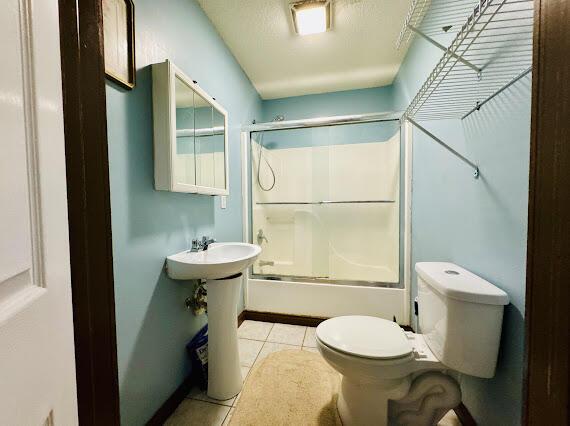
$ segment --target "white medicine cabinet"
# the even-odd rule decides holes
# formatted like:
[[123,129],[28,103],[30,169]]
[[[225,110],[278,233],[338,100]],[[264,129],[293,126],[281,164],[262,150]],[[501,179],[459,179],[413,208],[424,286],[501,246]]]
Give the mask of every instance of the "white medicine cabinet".
[[154,153],[155,189],[168,191],[214,195],[229,195],[228,164],[228,115],[225,109],[170,61],[165,62],[152,65],[153,91]]

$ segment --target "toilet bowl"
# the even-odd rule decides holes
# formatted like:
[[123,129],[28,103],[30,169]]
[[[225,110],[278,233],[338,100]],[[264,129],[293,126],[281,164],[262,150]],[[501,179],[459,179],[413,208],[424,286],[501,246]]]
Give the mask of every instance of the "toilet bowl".
[[342,375],[341,388],[337,405],[344,426],[359,425],[387,425],[389,400],[399,400],[408,394],[414,373],[422,371],[437,371],[446,369],[429,349],[420,335],[404,331],[395,323],[380,318],[365,316],[344,316],[327,320],[317,327],[316,336],[317,348],[325,360],[329,364]]
[[423,262],[415,264],[418,280],[419,326],[422,334],[405,331],[394,322],[371,316],[347,316],[332,318],[321,323],[316,330],[317,348],[325,360],[343,376],[337,404],[338,411],[344,426],[387,426],[390,417],[393,424],[433,425],[448,410],[458,405],[462,397],[456,380],[441,372],[456,372],[484,378],[494,377],[500,338],[504,305],[510,303],[505,292],[472,273],[454,264],[442,262]]

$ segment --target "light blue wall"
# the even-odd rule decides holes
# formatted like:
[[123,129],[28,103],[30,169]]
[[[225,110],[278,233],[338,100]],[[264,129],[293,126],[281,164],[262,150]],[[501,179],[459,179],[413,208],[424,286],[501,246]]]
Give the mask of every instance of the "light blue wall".
[[[478,379],[467,376],[460,378],[464,402],[480,425],[519,425],[521,421],[522,376],[523,368],[525,275],[530,127],[530,77],[526,77],[463,121],[458,120],[426,121],[421,124],[481,166],[481,179],[473,179],[471,169],[418,130],[414,128],[412,230],[412,262],[427,261],[448,261],[456,263],[483,277],[506,291],[512,302],[506,307],[497,373],[494,379]],[[394,84],[396,104],[404,108],[409,102],[441,55],[440,51],[421,39],[416,39],[410,49]],[[417,294],[417,278],[414,271],[412,298]]]
[[271,121],[278,115],[283,115],[286,120],[290,120],[328,116],[357,114],[392,111],[394,107],[394,94],[391,86],[344,91],[312,95],[299,96],[279,99],[263,100],[263,110],[262,121]]
[[253,137],[258,143],[263,132],[263,146],[267,149],[278,149],[310,147],[356,144],[384,141],[387,141],[399,131],[400,125],[398,120],[390,121],[352,124],[347,124],[340,126],[327,126],[311,128],[289,129],[259,132],[254,133]]
[[[222,240],[242,240],[242,220],[239,133],[241,125],[255,119],[259,122],[272,120],[278,114],[290,119],[387,111],[403,110],[441,53],[421,40],[413,44],[393,86],[261,101],[241,69],[194,0],[174,0],[158,7],[153,0],[138,0],[136,4],[137,86],[133,91],[124,91],[110,82],[107,87],[108,122],[119,366],[122,422],[127,425],[143,424],[176,388],[188,372],[184,344],[206,322],[204,317],[195,317],[184,309],[183,301],[191,293],[189,284],[169,280],[162,270],[165,255],[183,250],[194,237],[209,233]],[[464,401],[480,424],[520,424],[522,361],[530,101],[529,80],[525,79],[511,88],[465,122],[453,121],[426,123],[428,127],[481,165],[482,177],[478,182],[472,179],[470,170],[418,131],[414,135],[413,261],[448,260],[463,265],[506,290],[513,302],[506,310],[502,347],[497,378],[490,380],[463,378]],[[194,79],[230,112],[230,194],[226,211],[219,208],[219,198],[162,192],[153,190],[152,127],[152,101],[150,64],[169,58]]]
[[[240,170],[240,125],[261,117],[261,99],[198,5],[192,0],[173,0],[163,4],[150,0],[136,0],[137,84],[134,90],[126,91],[111,83],[107,84],[107,107],[112,213],[119,375],[122,423],[126,425],[143,425],[181,383],[189,370],[184,345],[206,321],[204,316],[196,317],[184,308],[184,299],[192,293],[190,283],[172,281],[165,276],[163,269],[165,256],[187,248],[192,238],[201,235],[213,235],[220,241],[242,241],[241,175]],[[219,209],[219,197],[162,192],[153,190],[153,140],[151,74],[149,64],[166,59],[170,59],[220,102],[229,112],[229,132],[230,192],[226,210]]]
[[[262,121],[273,121],[276,116],[282,116],[287,120],[291,120],[331,116],[393,111],[394,100],[392,85],[380,88],[362,89],[268,100],[263,101]],[[264,132],[264,146],[269,149],[276,149],[298,147],[358,143],[389,139],[399,127],[398,121],[390,122],[357,124],[340,126],[282,130],[278,131]]]

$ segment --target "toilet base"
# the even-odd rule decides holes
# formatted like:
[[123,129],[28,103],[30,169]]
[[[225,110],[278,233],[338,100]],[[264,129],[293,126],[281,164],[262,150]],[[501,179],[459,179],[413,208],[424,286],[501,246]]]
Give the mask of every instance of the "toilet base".
[[461,391],[458,383],[451,376],[435,371],[429,371],[421,374],[414,378],[409,391],[407,395],[400,399],[391,401],[389,412],[389,416],[391,420],[391,424],[422,426],[428,426],[436,424],[449,410],[456,407],[461,401]]
[[344,426],[386,426],[388,423],[388,400],[393,399],[399,399],[403,397],[408,393],[410,385],[410,378],[406,377],[399,379],[373,381],[369,382],[352,381],[343,375],[337,406],[340,417]]

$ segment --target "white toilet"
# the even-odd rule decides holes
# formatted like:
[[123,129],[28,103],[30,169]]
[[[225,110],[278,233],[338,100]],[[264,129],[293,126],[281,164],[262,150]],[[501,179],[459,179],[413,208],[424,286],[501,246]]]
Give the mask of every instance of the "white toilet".
[[[343,376],[337,407],[344,426],[388,425],[388,400],[413,401],[408,405],[404,403],[391,414],[394,424],[430,424],[460,401],[460,391],[454,380],[439,372],[448,370],[488,379],[494,375],[499,347],[504,305],[509,303],[508,295],[497,287],[457,265],[439,262],[416,263],[418,278],[419,325],[421,333],[406,332],[394,322],[370,316],[348,316],[332,318],[321,323],[316,330],[317,347],[326,361]],[[417,403],[417,392],[423,393]]]

